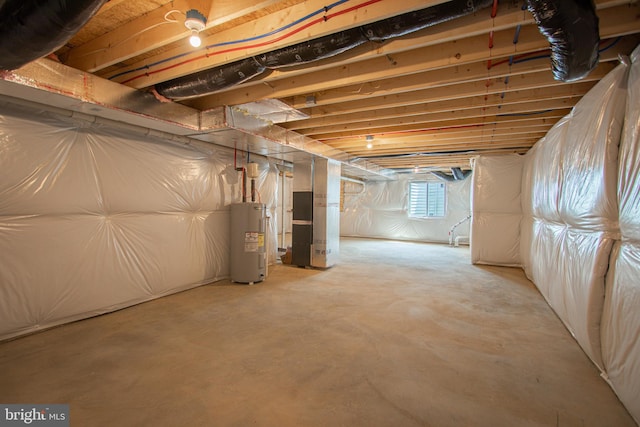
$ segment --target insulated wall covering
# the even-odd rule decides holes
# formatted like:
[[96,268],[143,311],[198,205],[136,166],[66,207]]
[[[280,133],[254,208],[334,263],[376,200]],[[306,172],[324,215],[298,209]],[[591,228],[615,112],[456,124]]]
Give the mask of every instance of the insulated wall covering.
[[[229,275],[229,204],[240,200],[241,182],[233,166],[233,152],[205,144],[182,146],[126,131],[14,106],[5,102],[0,109],[0,340],[59,324],[107,312],[223,278]],[[262,161],[258,187],[261,199],[274,214],[278,176],[273,167]],[[269,257],[275,260],[275,224],[273,220],[269,231],[273,253]]]
[[618,181],[619,225],[622,239],[617,243],[610,261],[611,269],[607,276],[605,302],[602,324],[602,348],[604,365],[609,382],[638,424],[640,424],[640,47],[631,56],[632,63],[628,81],[628,95],[624,127],[621,142]]
[[625,111],[627,66],[622,64],[603,79],[586,95],[582,98],[569,115],[560,120],[527,156],[524,172],[523,189],[524,226],[530,229],[521,234],[521,244],[527,246],[521,251],[527,258],[522,260],[532,280],[593,362],[602,369],[600,329],[604,300],[604,287],[611,247],[619,235],[616,192],[618,148]]
[[516,154],[496,156],[480,156],[476,158],[473,175],[472,193],[471,252],[471,259],[473,264],[487,264],[511,266],[520,266],[520,225],[522,216],[521,197],[521,180],[524,161],[524,157]]
[[[398,180],[381,182],[371,181],[364,184],[344,181],[344,208],[341,213],[340,232],[342,236],[366,237],[448,243],[450,227],[470,214],[469,196],[471,179],[447,182],[446,202],[447,206],[446,216],[442,218],[411,218],[408,214],[409,184],[410,180],[443,182],[429,175],[420,175],[408,174],[399,176]],[[456,229],[456,236],[469,236],[469,225],[466,221]]]

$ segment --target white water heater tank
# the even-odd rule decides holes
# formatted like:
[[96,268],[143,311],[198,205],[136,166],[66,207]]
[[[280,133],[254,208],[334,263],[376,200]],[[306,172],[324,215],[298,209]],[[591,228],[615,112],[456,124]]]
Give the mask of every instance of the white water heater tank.
[[266,251],[265,247],[266,237],[266,205],[262,203],[247,202],[231,204],[231,247],[230,262],[231,268],[230,275],[233,282],[253,284],[264,280],[266,272]]

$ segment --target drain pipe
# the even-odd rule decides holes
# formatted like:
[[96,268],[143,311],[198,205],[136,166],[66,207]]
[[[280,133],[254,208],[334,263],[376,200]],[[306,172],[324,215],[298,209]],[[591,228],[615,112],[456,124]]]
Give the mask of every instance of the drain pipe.
[[51,1],[29,0],[6,0],[0,2],[0,70],[15,70],[32,61],[50,54],[62,46],[77,33],[107,0],[59,0]]
[[453,245],[454,241],[454,237],[456,228],[465,222],[471,219],[471,215],[468,215],[468,216],[459,221],[451,227],[450,231],[449,232],[449,246]]

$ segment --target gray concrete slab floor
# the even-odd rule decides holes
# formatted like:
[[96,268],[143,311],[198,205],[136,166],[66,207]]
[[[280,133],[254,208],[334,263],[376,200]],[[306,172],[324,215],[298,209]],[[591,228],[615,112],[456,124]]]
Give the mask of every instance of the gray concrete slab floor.
[[634,421],[521,269],[472,266],[467,247],[359,239],[342,239],[340,264],[324,271],[276,265],[265,282],[251,286],[222,281],[108,314],[0,344],[0,403],[69,403],[72,426],[571,426],[635,426]]

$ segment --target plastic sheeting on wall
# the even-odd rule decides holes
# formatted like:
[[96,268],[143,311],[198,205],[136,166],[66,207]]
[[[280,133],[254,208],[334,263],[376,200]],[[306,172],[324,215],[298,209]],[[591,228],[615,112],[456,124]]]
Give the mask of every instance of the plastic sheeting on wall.
[[527,247],[521,252],[529,256],[523,261],[530,276],[541,292],[590,358],[602,369],[600,326],[604,301],[604,279],[613,242],[618,237],[616,190],[617,152],[624,115],[626,95],[625,87],[627,66],[621,65],[606,76],[579,101],[570,114],[559,121],[528,155],[524,169],[523,198],[530,201],[523,203],[525,219],[522,223],[531,229],[521,235],[521,244]]
[[[240,199],[240,188],[230,152],[213,147],[179,146],[112,128],[2,104],[0,119],[0,310],[0,340],[59,324],[107,312],[226,277],[229,269],[229,213],[227,205]],[[272,207],[275,195],[273,169],[264,167],[259,182],[263,202]]]
[[[341,236],[368,237],[404,240],[448,243],[450,227],[470,214],[470,179],[459,181],[447,182],[447,212],[444,218],[410,218],[408,214],[408,190],[410,180],[443,182],[435,178],[425,175],[400,175],[396,181],[367,182],[363,189],[362,184],[345,182],[344,210],[341,214]],[[456,231],[457,236],[469,236],[469,224],[464,222]]]
[[619,397],[636,421],[640,425],[640,187],[640,46],[631,55],[631,64],[628,81],[628,94],[623,133],[621,138],[618,181],[619,224],[621,235],[621,241],[617,243],[610,262],[611,269],[608,275],[601,331],[603,360],[608,380]]
[[471,261],[475,264],[489,264],[511,266],[520,266],[520,224],[522,216],[521,197],[521,182],[524,160],[523,156],[513,154],[497,156],[478,156],[475,161],[471,193],[472,218],[471,227]]

